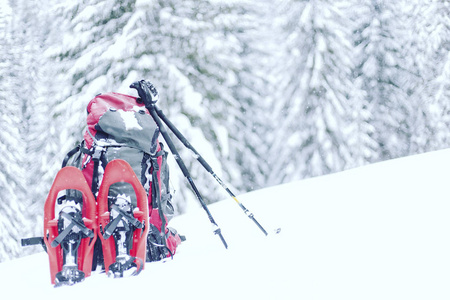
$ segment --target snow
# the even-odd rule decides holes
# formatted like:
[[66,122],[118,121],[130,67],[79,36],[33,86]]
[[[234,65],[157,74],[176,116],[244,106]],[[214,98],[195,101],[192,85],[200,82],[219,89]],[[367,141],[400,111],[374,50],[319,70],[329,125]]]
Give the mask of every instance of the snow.
[[119,112],[121,117],[125,124],[125,128],[127,131],[135,129],[138,130],[143,130],[142,126],[139,123],[135,116],[135,112],[131,111],[126,111],[119,109],[118,112]]
[[[239,200],[254,213],[256,218],[270,233],[265,237],[232,199],[225,199],[209,207],[229,245],[228,251],[223,246],[218,237],[214,236],[206,214],[200,209],[174,218],[170,224],[188,237],[180,247],[173,260],[148,264],[140,276],[121,279],[111,279],[102,274],[94,274],[81,283],[70,287],[55,288],[51,286],[46,253],[41,253],[0,264],[0,281],[4,295],[17,295],[24,299],[42,295],[49,299],[79,299],[87,296],[91,299],[132,299],[140,295],[154,299],[392,299],[450,299],[450,249],[449,228],[450,194],[447,187],[450,176],[450,149],[388,161],[329,175],[264,189],[238,196]],[[282,228],[279,234],[274,233],[275,228]]]

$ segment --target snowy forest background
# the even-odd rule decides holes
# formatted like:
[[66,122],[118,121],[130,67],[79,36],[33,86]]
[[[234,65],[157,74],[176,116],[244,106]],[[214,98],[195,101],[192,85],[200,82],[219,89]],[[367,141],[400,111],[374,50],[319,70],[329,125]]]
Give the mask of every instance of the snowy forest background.
[[[154,83],[161,95],[159,106],[212,166],[216,173],[236,190],[241,192],[338,171],[385,160],[450,147],[450,4],[448,0],[344,0],[164,0],[0,0],[0,262],[29,253],[36,249],[20,249],[20,237],[41,236],[43,204],[53,179],[65,155],[82,137],[86,115],[85,106],[97,93],[112,91],[133,94],[128,87],[134,80],[147,79]],[[223,191],[181,145],[182,154],[203,196],[210,202],[224,199]],[[178,214],[186,210],[186,199],[193,196],[175,166],[171,168]]]

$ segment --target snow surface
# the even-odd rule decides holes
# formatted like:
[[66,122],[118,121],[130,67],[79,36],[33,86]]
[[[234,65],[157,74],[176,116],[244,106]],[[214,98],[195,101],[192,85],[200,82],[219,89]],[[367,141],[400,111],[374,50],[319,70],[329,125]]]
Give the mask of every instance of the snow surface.
[[[199,209],[175,218],[170,224],[188,237],[187,241],[181,245],[173,260],[148,264],[140,276],[121,279],[111,279],[102,274],[94,274],[81,283],[70,287],[53,288],[50,283],[47,256],[41,253],[0,264],[0,282],[2,294],[31,299],[37,296],[49,299],[78,299],[87,297],[91,299],[135,299],[142,296],[151,299],[388,299],[450,299],[450,192],[448,188],[450,176],[450,150],[443,150],[381,163],[256,191],[238,197],[270,233],[266,238],[231,198],[209,206],[229,245],[229,249],[225,250],[218,237],[213,235],[211,226],[203,210]],[[273,230],[280,227],[282,232],[275,234]]]

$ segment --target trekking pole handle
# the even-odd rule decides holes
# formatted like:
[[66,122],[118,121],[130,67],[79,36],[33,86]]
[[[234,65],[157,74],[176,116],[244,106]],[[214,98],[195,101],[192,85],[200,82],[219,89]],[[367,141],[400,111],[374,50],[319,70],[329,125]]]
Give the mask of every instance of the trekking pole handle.
[[143,102],[146,107],[150,107],[150,106],[155,104],[159,99],[159,94],[157,90],[153,84],[149,81],[144,80],[140,80],[140,81],[135,82],[130,85],[130,88],[133,88],[137,90],[139,96]]

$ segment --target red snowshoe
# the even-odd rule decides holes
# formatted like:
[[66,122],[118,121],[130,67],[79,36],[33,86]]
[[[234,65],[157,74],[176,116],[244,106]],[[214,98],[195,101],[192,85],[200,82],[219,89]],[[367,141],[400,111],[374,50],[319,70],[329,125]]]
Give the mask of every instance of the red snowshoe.
[[[98,203],[98,210],[100,234],[100,239],[102,244],[105,267],[107,273],[116,277],[123,277],[126,270],[134,269],[130,275],[137,275],[144,267],[146,259],[146,245],[147,235],[149,227],[148,222],[149,217],[147,195],[143,187],[131,167],[126,161],[119,159],[115,159],[108,163],[105,170],[97,199]],[[114,184],[120,182],[128,183],[133,187],[136,197],[136,203],[132,203],[130,195],[122,195],[108,196],[110,187]]]
[[[44,212],[44,240],[49,258],[50,268],[51,282],[56,285],[70,285],[83,280],[91,274],[93,250],[97,236],[96,205],[95,200],[87,183],[83,175],[79,169],[70,166],[62,169],[57,174],[45,203]],[[57,204],[58,195],[68,190],[78,190],[81,194],[81,199],[64,199]],[[59,214],[56,218],[56,211],[59,207]]]

